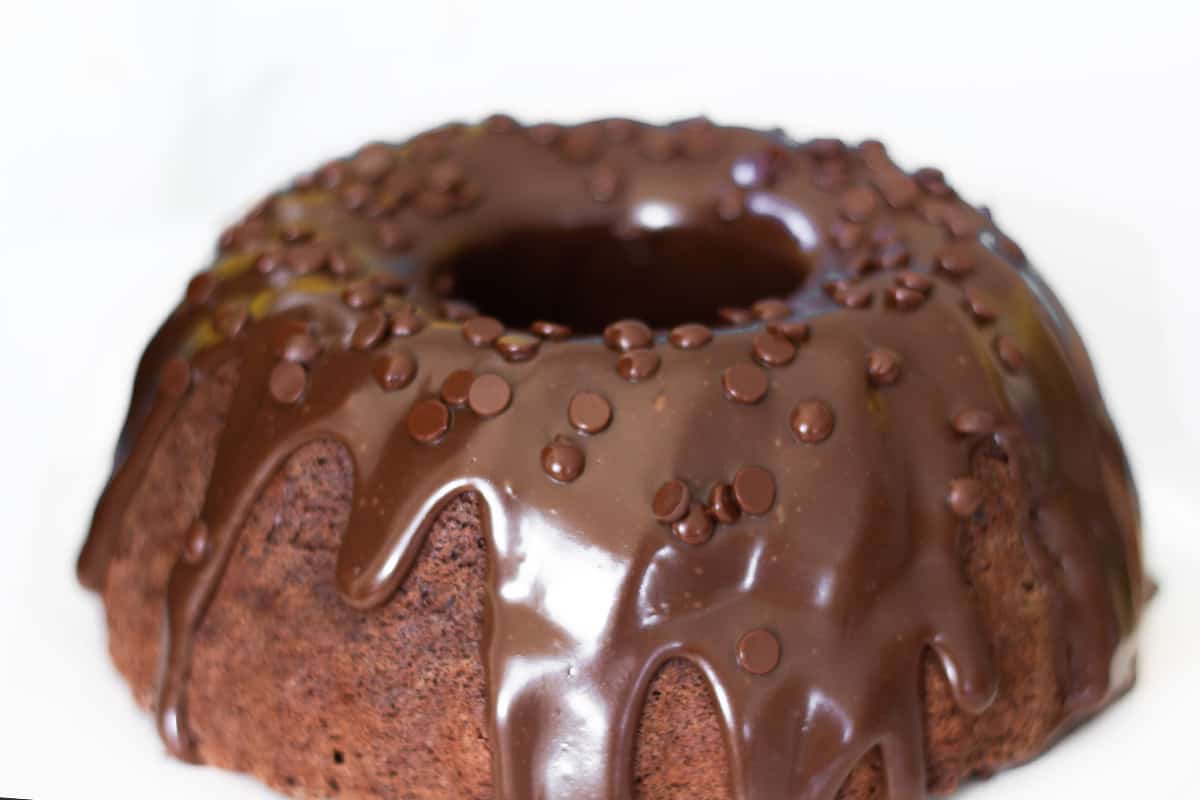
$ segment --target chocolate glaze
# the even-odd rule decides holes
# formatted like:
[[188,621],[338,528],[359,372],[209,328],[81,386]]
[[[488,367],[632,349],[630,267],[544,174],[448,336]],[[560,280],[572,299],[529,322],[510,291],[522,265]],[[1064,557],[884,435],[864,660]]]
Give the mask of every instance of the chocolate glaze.
[[340,441],[354,461],[355,498],[337,562],[337,583],[346,602],[363,608],[384,604],[408,572],[437,513],[463,491],[480,496],[491,555],[484,643],[497,797],[629,798],[634,735],[648,682],[668,658],[692,659],[708,678],[727,728],[736,797],[830,800],[858,760],[878,746],[894,800],[922,797],[925,784],[918,669],[927,647],[938,656],[961,707],[976,714],[991,703],[997,683],[955,550],[961,524],[984,503],[967,473],[971,451],[992,437],[1029,489],[1034,511],[1026,542],[1054,598],[1067,731],[1132,681],[1132,639],[1143,596],[1136,493],[1082,344],[1051,293],[988,216],[961,202],[937,170],[900,171],[877,143],[808,142],[694,120],[659,129],[622,120],[526,129],[501,116],[474,127],[451,125],[397,146],[370,145],[271,196],[222,236],[220,252],[146,350],[113,473],[78,564],[83,583],[101,589],[129,501],[188,388],[235,361],[239,375],[202,509],[168,581],[165,655],[157,706],[161,734],[177,757],[197,759],[186,716],[191,645],[251,506],[282,461],[308,441]]

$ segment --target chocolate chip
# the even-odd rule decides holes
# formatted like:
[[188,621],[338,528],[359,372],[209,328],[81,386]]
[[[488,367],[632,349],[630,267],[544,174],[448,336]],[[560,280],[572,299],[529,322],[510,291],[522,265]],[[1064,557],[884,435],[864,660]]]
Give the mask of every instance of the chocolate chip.
[[813,399],[801,403],[794,408],[791,414],[790,423],[793,432],[799,441],[809,444],[816,444],[824,441],[832,434],[835,424],[834,412],[825,401]]
[[788,321],[784,322],[774,322],[767,325],[767,331],[775,335],[783,337],[793,342],[799,343],[807,340],[810,334],[810,328],[808,324],[804,322],[794,321]]
[[656,492],[652,501],[652,511],[656,520],[665,523],[673,523],[681,519],[688,513],[691,500],[691,492],[685,483],[677,479],[673,479],[663,484]]
[[318,242],[310,242],[289,247],[286,251],[284,257],[285,265],[294,272],[301,275],[311,274],[319,271],[327,265],[329,257],[329,249],[325,244]]
[[829,239],[842,251],[852,250],[862,242],[865,232],[864,226],[858,223],[849,222],[838,218],[829,225]]
[[390,328],[393,335],[404,337],[415,335],[425,327],[425,321],[416,308],[408,303],[390,312]]
[[599,157],[603,151],[603,129],[599,126],[592,123],[575,127],[566,131],[559,145],[559,151],[565,160],[575,163],[587,163],[593,161]]
[[785,301],[774,298],[765,298],[754,303],[751,307],[751,312],[757,319],[765,321],[774,321],[784,319],[792,315],[792,308]]
[[349,307],[361,310],[371,308],[379,304],[382,298],[382,292],[379,286],[374,280],[364,279],[353,284],[343,292],[343,300]]
[[745,192],[736,186],[725,186],[720,190],[717,199],[716,210],[719,218],[728,222],[740,218],[745,212]]
[[409,250],[414,242],[414,238],[401,223],[394,221],[377,222],[374,229],[375,239],[380,247],[389,252],[398,253]]
[[899,287],[927,294],[933,288],[933,283],[931,279],[925,275],[909,270],[898,273],[895,277],[895,283]]
[[472,411],[482,417],[492,417],[501,413],[509,406],[512,396],[511,386],[500,376],[493,374],[485,374],[477,377],[471,385],[468,395],[468,404]]
[[754,316],[748,308],[717,308],[717,315],[726,325],[747,325],[754,321]]
[[508,332],[496,339],[493,345],[494,349],[508,362],[523,362],[532,359],[537,353],[540,347],[541,340],[532,335],[518,332]]
[[462,336],[472,345],[479,347],[490,345],[504,333],[504,325],[493,317],[485,316],[477,316],[464,321],[462,328]]
[[307,372],[303,366],[293,361],[281,361],[274,367],[269,378],[269,389],[272,396],[276,401],[282,404],[293,404],[299,402],[304,396],[307,386]]
[[282,341],[276,352],[285,360],[303,364],[307,364],[314,360],[321,352],[321,347],[318,341],[306,331],[290,332]]
[[505,114],[493,114],[484,120],[482,124],[484,128],[488,133],[497,134],[506,134],[515,132],[520,129],[519,123],[513,118]]
[[712,339],[712,332],[706,325],[692,323],[677,326],[671,330],[668,337],[671,344],[677,348],[687,350],[699,348],[709,343]]
[[741,188],[751,190],[760,190],[772,187],[781,176],[787,164],[787,155],[780,147],[770,146],[760,151],[735,158],[731,168],[731,177],[735,185]]
[[745,363],[732,366],[726,369],[721,377],[725,393],[729,398],[739,403],[752,404],[759,402],[766,394],[769,383],[767,373],[761,368],[753,364]]
[[406,421],[407,430],[412,438],[420,443],[429,444],[437,443],[448,431],[450,426],[450,412],[446,405],[436,399],[427,398],[419,401],[412,407]]
[[699,503],[691,503],[687,514],[672,525],[672,533],[683,543],[694,546],[706,543],[711,538],[714,528],[713,521],[705,512]]
[[541,464],[546,474],[557,482],[571,482],[578,478],[584,470],[585,460],[582,450],[569,439],[562,436],[556,436],[554,440],[541,450]]
[[563,131],[561,126],[551,123],[540,123],[529,128],[527,132],[530,139],[536,143],[543,146],[548,146],[554,144],[561,136]]
[[704,161],[714,158],[720,150],[720,139],[715,126],[707,120],[692,120],[679,126],[680,140],[683,152],[686,158]]
[[612,166],[601,164],[593,168],[589,173],[587,179],[587,188],[589,196],[596,201],[602,203],[611,202],[618,194],[621,183],[619,174]]
[[1019,372],[1024,368],[1025,360],[1022,352],[1014,340],[1008,336],[1001,334],[995,338],[994,347],[999,358],[1004,367],[1011,373]]
[[965,287],[963,291],[965,307],[977,323],[984,324],[992,322],[996,319],[996,313],[988,301],[981,292],[973,287]]
[[569,327],[557,323],[541,320],[532,323],[529,330],[536,336],[540,338],[555,341],[559,341],[564,340],[570,337],[571,331]]
[[377,310],[373,310],[364,316],[358,323],[351,337],[351,347],[358,350],[368,350],[375,346],[382,341],[388,329],[388,319],[384,312]]
[[176,356],[167,360],[161,370],[159,377],[159,392],[169,398],[180,398],[189,390],[192,380],[192,369],[190,364],[186,359]]
[[817,138],[812,140],[808,143],[807,148],[817,159],[836,159],[844,157],[847,152],[847,147],[841,140],[834,138]]
[[885,293],[889,306],[901,310],[914,310],[922,305],[925,300],[925,296],[922,292],[902,287],[894,287],[887,290]]
[[617,362],[616,368],[619,375],[629,382],[637,382],[653,376],[658,370],[660,363],[660,358],[654,351],[646,349],[634,349],[622,354]]
[[935,265],[943,271],[954,277],[962,277],[973,271],[977,265],[977,254],[971,242],[965,241],[955,241],[941,247],[935,256]]
[[874,189],[868,186],[855,186],[843,192],[839,200],[839,210],[844,217],[853,222],[863,222],[870,218],[878,206],[878,197]]
[[329,256],[328,267],[330,272],[338,276],[347,276],[354,275],[361,272],[362,268],[357,259],[349,253],[334,252]]
[[867,355],[867,372],[870,382],[876,386],[892,385],[899,380],[901,373],[902,360],[899,354],[889,348],[874,348]]
[[737,665],[752,675],[765,675],[779,666],[780,650],[778,637],[764,628],[760,628],[745,633],[737,643]]
[[353,211],[361,210],[371,198],[372,188],[365,183],[356,181],[343,185],[338,192],[338,198],[342,206],[348,210]]
[[732,487],[725,483],[717,483],[710,489],[707,500],[706,512],[717,522],[728,524],[735,522],[740,518],[741,510],[737,504]]
[[756,335],[753,340],[752,349],[753,355],[756,361],[765,366],[775,367],[788,364],[794,359],[796,352],[796,347],[789,339],[773,333],[768,332]]
[[834,297],[835,301],[846,308],[857,309],[862,309],[867,308],[871,305],[873,297],[873,293],[868,287],[862,286],[849,286],[844,289],[836,293]]
[[735,474],[732,484],[733,493],[741,509],[750,515],[762,515],[771,509],[775,499],[775,483],[771,473],[762,467],[752,466],[742,468]]
[[567,414],[569,422],[575,429],[588,434],[596,434],[606,429],[612,420],[612,408],[608,400],[598,393],[587,391],[580,391],[573,395],[568,404]]
[[416,364],[413,358],[406,353],[397,351],[386,353],[376,358],[373,365],[373,374],[381,388],[385,391],[395,391],[403,388],[409,384],[415,375],[416,371]]
[[652,345],[653,335],[649,327],[639,320],[623,320],[611,324],[604,329],[603,337],[608,348],[622,352],[638,348],[645,348]]
[[615,143],[622,143],[627,142],[633,139],[637,131],[637,124],[630,120],[626,119],[610,119],[603,122],[602,127],[608,139]]
[[879,263],[884,269],[895,269],[907,265],[911,256],[909,249],[904,243],[897,241],[885,243],[875,255]]
[[353,172],[362,179],[369,181],[376,181],[385,174],[392,164],[392,149],[384,143],[371,143],[362,147],[350,161],[350,166]]
[[946,197],[954,195],[954,191],[945,181],[944,174],[940,169],[929,167],[924,167],[917,170],[912,177],[917,184],[928,193],[935,196]]
[[324,189],[333,189],[340,185],[346,178],[347,170],[344,161],[333,161],[324,165],[317,171],[316,175],[317,183]]
[[216,289],[217,283],[216,277],[211,272],[203,272],[196,275],[190,280],[185,293],[185,300],[188,305],[193,307],[207,304]]
[[200,520],[196,520],[191,525],[185,535],[183,544],[182,557],[187,564],[197,564],[204,560],[209,550],[209,530],[206,524]]
[[459,186],[465,181],[465,174],[462,168],[457,162],[446,160],[434,164],[427,173],[426,180],[428,186],[436,192],[447,193]]
[[441,219],[451,214],[455,209],[456,201],[452,195],[434,191],[421,191],[413,201],[413,209],[423,216],[434,219]]
[[285,256],[284,250],[278,246],[272,246],[258,255],[254,263],[255,268],[262,274],[270,274],[281,268],[284,264]]
[[976,479],[963,477],[951,480],[947,494],[946,501],[951,511],[956,515],[962,517],[970,517],[982,504],[984,497],[983,485]]
[[241,332],[249,318],[248,311],[244,303],[236,301],[226,301],[217,308],[213,316],[213,326],[225,338],[234,338]]
[[680,149],[680,142],[676,133],[672,130],[661,128],[648,128],[642,134],[639,145],[639,152],[647,158],[656,162],[664,162],[668,161],[678,154]]
[[980,409],[967,409],[955,415],[951,421],[951,426],[955,432],[964,435],[986,434],[994,431],[996,426],[995,416],[990,412]]
[[466,369],[460,369],[451,372],[443,382],[440,393],[442,400],[452,407],[461,407],[467,404],[470,388],[475,379],[474,373]]
[[472,304],[459,300],[449,299],[442,302],[440,309],[442,317],[447,320],[455,322],[463,322],[473,317],[478,316],[478,311]]

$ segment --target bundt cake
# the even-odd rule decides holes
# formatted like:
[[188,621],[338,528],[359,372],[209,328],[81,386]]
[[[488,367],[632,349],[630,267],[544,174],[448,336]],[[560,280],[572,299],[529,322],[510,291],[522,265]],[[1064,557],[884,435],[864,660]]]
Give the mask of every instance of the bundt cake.
[[142,358],[112,477],[97,506],[78,574],[105,599],[112,657],[176,757],[251,773],[284,792],[305,797],[535,800],[915,799],[1032,758],[1131,686],[1144,583],[1135,487],[1082,343],[1055,297],[985,210],[966,204],[937,169],[900,170],[877,141],[808,140],[691,120],[659,128],[622,119],[528,127],[498,115],[478,125],[449,124],[398,145],[372,143],[272,194],[221,235],[214,263],[193,280]]

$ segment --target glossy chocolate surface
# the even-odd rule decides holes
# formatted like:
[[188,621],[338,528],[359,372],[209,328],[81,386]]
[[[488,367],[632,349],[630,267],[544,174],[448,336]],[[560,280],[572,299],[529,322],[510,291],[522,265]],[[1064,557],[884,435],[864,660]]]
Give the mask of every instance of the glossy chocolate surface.
[[622,120],[527,128],[499,117],[478,126],[447,126],[397,146],[370,145],[270,197],[223,235],[217,261],[193,283],[144,356],[112,479],[98,506],[79,568],[84,584],[101,588],[126,508],[156,445],[190,387],[235,360],[239,375],[203,507],[168,582],[166,659],[157,702],[160,730],[175,755],[195,759],[185,704],[192,639],[228,563],[244,517],[275,469],[307,441],[340,441],[354,461],[355,500],[336,566],[344,601],[363,608],[386,603],[411,566],[438,511],[463,491],[481,497],[491,558],[484,643],[497,797],[590,800],[629,798],[634,735],[648,682],[667,658],[691,658],[708,678],[726,723],[736,797],[830,800],[863,754],[880,747],[893,800],[923,797],[925,784],[919,689],[921,654],[935,651],[962,708],[978,713],[993,700],[996,679],[955,551],[960,526],[987,501],[968,469],[971,450],[990,439],[1002,447],[1032,493],[1031,548],[1055,600],[1070,728],[1128,685],[1142,590],[1137,504],[1128,469],[1082,345],[1053,296],[989,216],[962,202],[936,170],[900,171],[875,141],[852,147],[689,121],[661,129]]

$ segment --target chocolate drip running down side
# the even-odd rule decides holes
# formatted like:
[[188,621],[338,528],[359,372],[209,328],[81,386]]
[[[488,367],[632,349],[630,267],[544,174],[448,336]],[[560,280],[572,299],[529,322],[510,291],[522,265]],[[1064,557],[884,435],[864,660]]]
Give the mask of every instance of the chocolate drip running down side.
[[130,502],[158,442],[190,390],[232,362],[238,375],[203,506],[168,581],[166,653],[157,706],[161,734],[176,756],[195,759],[186,705],[192,641],[236,545],[237,532],[262,489],[290,455],[315,440],[342,443],[354,464],[354,501],[337,560],[336,581],[345,602],[364,609],[386,603],[412,566],[437,513],[465,491],[479,496],[490,557],[484,651],[497,798],[629,798],[634,739],[648,683],[669,658],[688,658],[707,676],[726,726],[735,797],[831,800],[857,762],[878,748],[892,800],[921,798],[926,785],[919,689],[923,654],[936,653],[961,708],[979,714],[993,701],[997,680],[956,552],[960,530],[986,500],[969,469],[972,450],[991,440],[1032,490],[1031,550],[1058,614],[1065,731],[1100,708],[1132,681],[1132,639],[1143,598],[1136,494],[1080,339],[1014,244],[983,214],[961,201],[937,170],[900,171],[877,143],[806,142],[694,120],[661,129],[621,120],[526,129],[501,116],[477,126],[448,126],[399,145],[370,145],[273,195],[222,236],[217,263],[197,278],[144,357],[114,475],[98,505],[78,569],[85,585],[101,589]]

